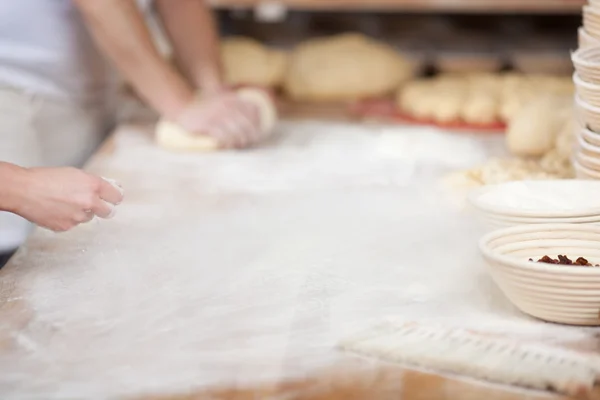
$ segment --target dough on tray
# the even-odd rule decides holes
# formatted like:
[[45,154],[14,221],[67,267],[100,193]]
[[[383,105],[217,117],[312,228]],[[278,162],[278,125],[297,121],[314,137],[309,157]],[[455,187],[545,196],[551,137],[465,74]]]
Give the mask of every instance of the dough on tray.
[[[198,152],[218,150],[219,146],[216,140],[210,136],[190,133],[174,123],[166,120],[162,120],[158,122],[155,131],[156,142],[159,146],[169,150]],[[272,132],[273,128],[277,121],[277,114],[275,106],[269,96],[261,90],[251,89],[242,89],[237,92],[240,97],[257,105],[260,113],[261,129],[265,138]]]
[[267,88],[273,88],[278,87],[282,84],[288,63],[288,54],[284,52],[267,48],[259,42],[253,39],[242,37],[232,37],[223,40],[221,43],[221,54],[225,79],[226,82],[231,85],[246,85],[257,86]]
[[384,96],[396,90],[399,85],[413,76],[413,64],[404,58],[391,47],[362,35],[351,33],[325,38],[312,39],[300,44],[292,54],[284,85],[286,93],[293,99],[299,101],[324,102],[349,101]]

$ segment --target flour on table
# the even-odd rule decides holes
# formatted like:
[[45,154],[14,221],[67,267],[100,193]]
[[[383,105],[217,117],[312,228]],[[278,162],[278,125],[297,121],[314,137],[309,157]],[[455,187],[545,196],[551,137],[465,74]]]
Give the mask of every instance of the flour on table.
[[[452,323],[485,330],[568,341],[586,338],[593,331],[543,323],[519,313],[495,286],[479,256],[476,244],[483,230],[474,219],[459,212],[440,195],[437,180],[458,164],[449,157],[419,159],[417,151],[400,158],[382,154],[382,136],[407,135],[419,149],[418,133],[434,135],[418,128],[339,124],[313,121],[279,123],[276,135],[261,146],[248,151],[174,155],[155,146],[150,127],[124,127],[116,134],[114,152],[96,158],[89,166],[90,171],[118,180],[128,193],[114,219],[60,234],[40,230],[0,276],[0,281],[13,285],[15,295],[30,307],[33,315],[27,325],[14,330],[23,340],[13,344],[13,351],[0,355],[0,384],[3,399],[121,398],[148,393],[182,392],[194,387],[252,384],[308,374],[340,361],[334,346],[340,338],[387,316]],[[451,156],[468,166],[476,164],[481,154],[494,151],[483,138],[474,140],[482,145],[477,153],[454,134],[435,132],[458,152]]]

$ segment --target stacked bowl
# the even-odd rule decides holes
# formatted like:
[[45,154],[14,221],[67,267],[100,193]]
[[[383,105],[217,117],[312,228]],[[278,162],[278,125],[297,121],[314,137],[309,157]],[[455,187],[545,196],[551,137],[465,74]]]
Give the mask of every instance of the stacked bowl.
[[490,228],[494,228],[479,241],[479,249],[488,266],[491,276],[508,299],[524,313],[546,321],[577,325],[600,325],[600,181],[590,180],[539,180],[535,181],[518,181],[483,187],[472,192],[469,197],[470,202]]
[[600,179],[600,0],[590,0],[588,5],[583,7],[583,26],[579,28],[578,34],[579,42],[579,49],[572,54],[572,59],[575,69],[573,80],[576,88],[575,105],[576,116],[578,124],[577,145],[573,158],[573,162],[578,178],[583,179]]
[[470,203],[474,208],[480,220],[484,222],[488,230],[512,226],[538,224],[556,224],[560,223],[600,225],[600,181],[586,180],[533,180],[531,181],[516,181],[482,187],[471,192],[468,198]]

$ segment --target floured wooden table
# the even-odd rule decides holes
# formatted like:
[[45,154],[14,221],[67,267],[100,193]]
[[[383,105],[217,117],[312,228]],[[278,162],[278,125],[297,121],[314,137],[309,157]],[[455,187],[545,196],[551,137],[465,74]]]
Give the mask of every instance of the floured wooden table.
[[[552,396],[420,372],[340,354],[333,348],[339,339],[387,316],[440,321],[516,336],[596,348],[595,330],[546,324],[519,313],[507,302],[488,276],[475,247],[481,233],[479,225],[439,185],[438,178],[448,170],[475,165],[497,150],[500,138],[450,134],[428,129],[308,122],[282,122],[275,139],[258,150],[212,154],[169,154],[153,146],[149,127],[122,127],[90,163],[87,170],[122,182],[127,195],[114,220],[94,222],[60,235],[39,229],[0,274],[0,398],[5,399],[208,398],[231,399],[270,398],[321,399],[540,399]],[[178,393],[197,393],[188,398]]]

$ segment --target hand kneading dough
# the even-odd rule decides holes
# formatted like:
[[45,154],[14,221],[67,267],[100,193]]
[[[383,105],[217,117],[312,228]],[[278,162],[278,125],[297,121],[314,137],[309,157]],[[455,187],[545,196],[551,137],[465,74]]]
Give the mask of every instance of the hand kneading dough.
[[[213,138],[207,135],[193,134],[188,132],[176,124],[165,120],[160,120],[157,125],[155,134],[157,143],[160,147],[172,150],[189,151],[213,151],[219,148],[218,142]],[[240,98],[256,104],[260,113],[261,131],[266,138],[272,131],[277,120],[277,114],[275,106],[268,95],[261,90],[251,89],[241,89],[237,93]]]
[[391,47],[359,34],[345,34],[332,37],[309,40],[299,45],[292,54],[284,85],[287,94],[294,100],[320,102],[349,101],[383,96],[396,90],[400,84],[412,77],[413,73],[412,63],[402,57]]
[[257,41],[249,38],[238,37],[234,37],[223,40],[221,44],[221,57],[222,57],[225,80],[229,85],[250,85],[268,88],[272,88],[280,86],[282,82],[287,68],[288,60],[288,55],[284,52],[269,49]]

